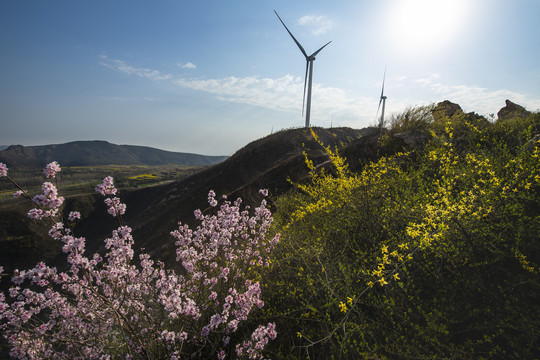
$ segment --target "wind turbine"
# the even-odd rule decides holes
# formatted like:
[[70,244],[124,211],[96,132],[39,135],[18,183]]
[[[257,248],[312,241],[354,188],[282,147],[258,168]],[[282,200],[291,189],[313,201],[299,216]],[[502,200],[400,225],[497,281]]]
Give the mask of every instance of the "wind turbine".
[[384,73],[383,78],[382,87],[380,99],[376,117],[378,115],[381,104],[382,102],[382,109],[381,116],[379,120],[379,128],[382,128],[384,124],[385,102],[386,104],[386,102],[387,97],[384,94],[384,87],[386,71],[386,67]]
[[[306,60],[306,69],[304,85],[302,116],[304,112],[304,102],[306,105],[306,114],[305,127],[310,127],[310,117],[311,101],[312,85],[313,67],[313,63],[316,58],[314,57],[325,47],[332,42],[331,41],[327,43],[309,56],[301,45],[296,39],[287,27],[276,11],[274,10],[275,13],[304,56],[305,56]],[[306,100],[306,85],[307,87],[307,103]]]

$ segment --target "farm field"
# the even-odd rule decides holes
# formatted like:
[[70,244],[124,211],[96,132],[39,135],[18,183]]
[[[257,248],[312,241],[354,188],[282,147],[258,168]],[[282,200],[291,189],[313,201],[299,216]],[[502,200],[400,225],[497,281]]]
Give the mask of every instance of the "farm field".
[[[62,170],[58,177],[58,186],[65,197],[94,193],[94,188],[105,176],[112,176],[115,180],[115,184],[120,191],[124,190],[157,185],[182,179],[203,170],[207,166],[190,166],[168,165],[147,166],[143,165],[114,165],[80,166],[68,167],[61,164]],[[31,195],[39,193],[41,185],[45,179],[41,169],[20,170],[16,169],[10,169],[10,176]],[[9,182],[0,182],[0,209],[6,209],[23,200],[14,198],[12,194],[18,189]]]

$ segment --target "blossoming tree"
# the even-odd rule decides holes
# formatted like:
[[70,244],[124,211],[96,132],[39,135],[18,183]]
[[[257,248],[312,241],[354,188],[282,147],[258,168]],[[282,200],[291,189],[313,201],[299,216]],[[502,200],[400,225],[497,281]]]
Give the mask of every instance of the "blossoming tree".
[[[118,199],[113,177],[107,177],[95,188],[105,199],[109,214],[118,218],[120,225],[105,242],[106,254],[85,255],[85,237],[76,237],[72,230],[73,223],[82,215],[74,210],[64,219],[61,209],[64,200],[50,181],[42,185],[43,194],[32,197],[9,177],[7,165],[0,163],[0,176],[12,181],[19,189],[14,195],[30,198],[36,206],[27,213],[29,217],[52,224],[48,235],[64,244],[62,249],[67,256],[68,267],[65,272],[41,263],[28,270],[15,270],[12,279],[13,285],[6,294],[0,292],[0,328],[11,347],[10,356],[23,359],[178,359],[190,357],[223,359],[230,356],[260,359],[264,348],[276,335],[275,324],[260,325],[249,335],[248,317],[253,309],[264,307],[259,282],[254,281],[256,268],[270,265],[267,256],[279,241],[279,235],[270,238],[265,235],[273,219],[264,199],[251,215],[248,206],[242,208],[241,198],[232,203],[224,198],[220,207],[214,191],[209,191],[208,200],[216,215],[205,215],[197,209],[195,215],[200,224],[195,230],[184,224],[170,234],[176,239],[177,259],[185,271],[179,273],[167,268],[164,263],[154,261],[144,253],[134,260],[132,230],[121,221],[127,207]],[[57,162],[47,164],[44,175],[53,179],[61,169]],[[268,192],[261,190],[263,197]]]

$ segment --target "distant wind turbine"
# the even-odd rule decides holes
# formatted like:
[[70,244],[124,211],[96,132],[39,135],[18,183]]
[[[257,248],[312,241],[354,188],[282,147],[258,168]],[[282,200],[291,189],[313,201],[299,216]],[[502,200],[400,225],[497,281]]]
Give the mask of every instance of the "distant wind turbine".
[[377,111],[377,116],[376,114],[377,117],[382,103],[382,109],[381,116],[379,120],[379,128],[382,128],[384,124],[385,105],[387,97],[384,94],[384,87],[386,71],[386,67],[384,73],[383,78],[382,87],[380,99],[379,104]]
[[[310,125],[311,94],[312,90],[313,63],[316,58],[314,57],[325,47],[332,42],[331,41],[327,43],[309,56],[301,45],[296,39],[287,27],[276,11],[274,10],[275,13],[283,25],[298,47],[306,59],[306,69],[304,85],[302,116],[304,112],[304,102],[306,105],[306,114],[305,127],[309,127]],[[306,100],[306,84],[307,86],[307,103]]]

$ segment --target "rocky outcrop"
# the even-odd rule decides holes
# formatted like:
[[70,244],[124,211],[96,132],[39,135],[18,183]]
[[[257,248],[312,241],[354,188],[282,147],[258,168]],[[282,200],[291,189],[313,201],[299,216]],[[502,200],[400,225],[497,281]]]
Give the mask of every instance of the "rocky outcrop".
[[532,114],[523,107],[507,99],[505,102],[506,106],[500,109],[497,114],[498,118],[498,121],[505,121],[518,118],[526,118]]
[[435,121],[437,121],[443,118],[449,118],[453,116],[457,113],[458,114],[463,113],[463,111],[459,104],[453,103],[448,100],[444,100],[443,102],[439,102],[432,110],[432,115]]
[[[455,115],[464,114],[464,112],[459,105],[448,100],[442,101],[444,102],[439,102],[432,110],[432,115],[435,121],[438,121],[442,119],[446,119],[450,118]],[[465,114],[469,120],[476,122],[487,121],[486,118],[474,112],[470,112]]]

